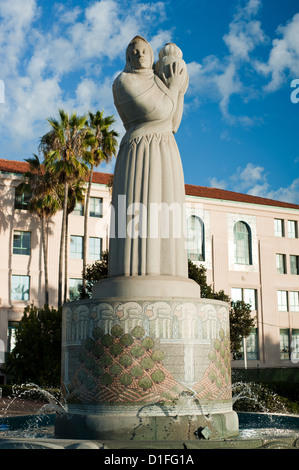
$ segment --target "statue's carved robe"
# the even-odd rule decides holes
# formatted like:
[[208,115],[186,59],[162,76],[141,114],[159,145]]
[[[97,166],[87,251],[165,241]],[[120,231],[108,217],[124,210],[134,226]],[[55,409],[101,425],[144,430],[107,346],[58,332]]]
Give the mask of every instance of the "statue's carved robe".
[[[109,276],[155,275],[188,276],[187,267],[187,256],[185,248],[185,225],[184,212],[185,194],[183,173],[180,155],[173,133],[178,127],[182,112],[183,96],[177,92],[171,92],[151,70],[142,70],[134,72],[122,72],[116,79],[113,85],[113,92],[115,105],[127,131],[122,140],[117,158],[113,183],[111,228],[109,252]],[[157,209],[164,207],[165,211],[157,226]]]

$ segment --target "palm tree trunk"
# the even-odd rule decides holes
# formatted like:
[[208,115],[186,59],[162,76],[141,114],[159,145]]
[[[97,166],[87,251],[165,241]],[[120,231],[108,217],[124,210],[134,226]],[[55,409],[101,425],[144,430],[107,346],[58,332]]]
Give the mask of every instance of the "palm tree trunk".
[[[94,166],[92,163],[90,171],[88,187],[86,199],[84,218],[84,230],[83,251],[83,274],[84,274],[86,269],[87,263],[87,257],[88,235],[88,228],[89,208],[90,198],[92,179]],[[83,275],[83,292],[85,292],[86,286],[86,280],[84,275]]]
[[48,247],[46,233],[46,222],[44,214],[43,213],[41,221],[42,227],[42,242],[44,261],[44,266],[45,286],[45,304],[49,306],[49,300],[48,279]]
[[66,215],[65,234],[65,253],[64,251],[65,259],[65,268],[64,287],[64,302],[68,301],[67,300],[67,294],[68,274],[68,223],[69,219],[68,216],[68,212]]
[[62,297],[63,275],[63,256],[65,241],[65,233],[66,221],[67,209],[68,189],[68,185],[69,184],[65,183],[64,194],[63,211],[62,218],[61,235],[60,246],[59,265],[59,269],[58,290],[58,307],[62,306]]

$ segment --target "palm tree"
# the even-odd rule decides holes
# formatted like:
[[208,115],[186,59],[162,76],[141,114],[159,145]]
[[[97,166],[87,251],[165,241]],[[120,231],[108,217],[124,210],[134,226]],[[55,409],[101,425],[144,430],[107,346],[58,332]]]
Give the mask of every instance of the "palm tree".
[[32,212],[37,214],[41,221],[41,234],[44,262],[45,290],[45,304],[49,306],[48,273],[48,234],[46,228],[48,221],[61,207],[60,199],[57,192],[57,188],[49,174],[45,169],[46,168],[35,153],[32,158],[24,159],[30,165],[30,170],[24,174],[24,180],[19,186],[20,190],[27,192],[31,194],[31,198],[29,202],[29,210]]
[[[87,251],[89,206],[92,180],[93,176],[94,168],[99,166],[103,162],[109,163],[115,154],[116,155],[118,134],[111,127],[115,122],[114,116],[103,116],[104,110],[98,111],[94,114],[89,111],[88,126],[88,131],[87,138],[88,148],[84,153],[84,160],[89,166],[89,178],[86,199],[84,218],[84,230],[83,253],[83,272],[85,272],[87,264]],[[85,290],[86,284],[86,280],[83,276],[83,290]]]
[[72,213],[75,208],[77,201],[83,203],[85,199],[84,195],[85,191],[85,179],[81,178],[83,179],[79,179],[71,184],[69,184],[68,194],[67,213],[66,217],[65,238],[65,272],[66,274],[64,280],[64,299],[67,300],[67,284],[68,262],[68,222],[69,214]]
[[69,114],[60,108],[59,113],[59,119],[49,118],[48,122],[52,128],[49,132],[42,137],[40,143],[40,149],[44,152],[47,169],[53,176],[58,178],[64,189],[63,200],[63,207],[60,248],[59,265],[58,296],[58,307],[62,306],[63,300],[62,290],[63,280],[63,252],[67,249],[65,245],[66,224],[69,186],[75,182],[78,178],[82,178],[87,171],[87,167],[82,161],[83,152],[86,145],[86,136],[88,129],[86,128],[87,116],[79,116],[75,113]]

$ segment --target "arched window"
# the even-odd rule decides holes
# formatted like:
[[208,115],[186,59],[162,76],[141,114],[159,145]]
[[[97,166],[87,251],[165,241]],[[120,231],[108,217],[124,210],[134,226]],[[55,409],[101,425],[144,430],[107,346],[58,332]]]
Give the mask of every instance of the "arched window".
[[234,224],[234,236],[235,258],[235,263],[240,264],[245,264],[249,265],[252,264],[251,247],[251,233],[250,228],[245,222],[239,221]]
[[204,261],[205,257],[204,248],[204,222],[198,217],[193,215],[187,218],[187,223],[188,245],[188,258],[192,261]]

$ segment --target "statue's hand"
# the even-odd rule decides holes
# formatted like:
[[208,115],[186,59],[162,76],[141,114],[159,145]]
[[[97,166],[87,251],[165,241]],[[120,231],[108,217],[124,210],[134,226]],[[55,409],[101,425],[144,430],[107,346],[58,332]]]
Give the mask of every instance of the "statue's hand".
[[163,72],[162,76],[163,80],[170,90],[172,90],[179,89],[181,86],[184,78],[183,73],[183,69],[178,62],[174,62],[173,63],[169,65],[169,75],[167,78]]

